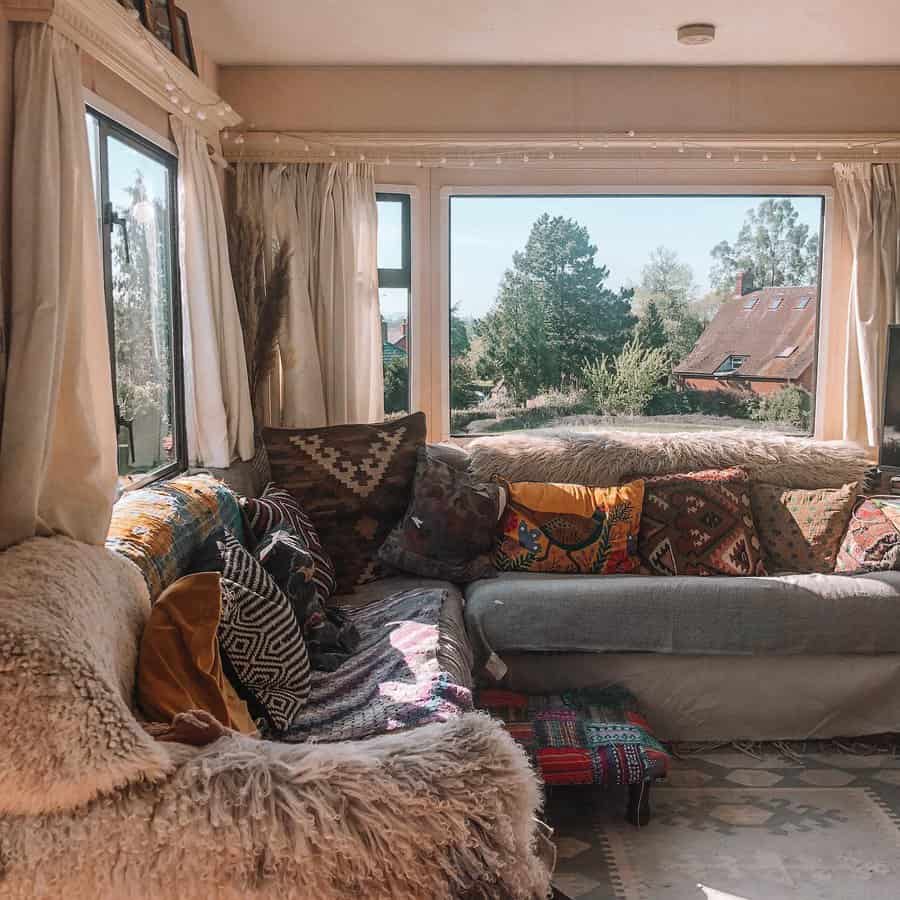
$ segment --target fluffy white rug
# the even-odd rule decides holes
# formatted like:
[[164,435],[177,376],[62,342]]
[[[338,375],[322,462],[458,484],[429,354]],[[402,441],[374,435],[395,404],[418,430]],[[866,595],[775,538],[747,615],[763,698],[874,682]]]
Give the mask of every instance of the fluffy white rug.
[[133,785],[70,812],[33,817],[0,817],[0,895],[7,900],[89,897],[93,900],[243,900],[247,897],[287,900],[336,900],[351,897],[433,900],[444,898],[539,898],[548,892],[549,874],[534,852],[532,816],[540,803],[538,788],[523,752],[497,723],[477,712],[456,720],[362,742],[286,745],[228,736],[199,752],[175,745],[177,772],[160,785]]
[[616,484],[638,477],[737,466],[745,467],[754,479],[795,488],[837,487],[860,479],[869,462],[860,448],[843,442],[820,442],[809,439],[758,433],[741,430],[658,434],[620,431],[581,432],[548,429],[537,433],[483,437],[466,444],[472,473],[480,480],[488,480],[495,474],[512,481],[567,482],[603,486]]

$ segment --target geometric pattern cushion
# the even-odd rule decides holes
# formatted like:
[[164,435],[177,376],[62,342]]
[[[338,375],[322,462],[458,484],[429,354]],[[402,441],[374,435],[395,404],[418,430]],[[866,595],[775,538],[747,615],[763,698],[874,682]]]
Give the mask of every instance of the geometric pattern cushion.
[[655,575],[726,576],[758,576],[766,573],[751,505],[749,476],[741,467],[648,478],[646,484],[638,547],[643,566]]
[[789,490],[777,485],[754,482],[752,489],[753,514],[758,526],[765,554],[766,564],[770,571],[829,574],[834,571],[838,550],[850,520],[858,488],[856,483],[848,484],[839,489]]
[[270,483],[265,488],[261,498],[243,498],[240,502],[255,541],[261,541],[266,534],[283,527],[301,537],[314,561],[314,568],[309,579],[316,587],[318,600],[322,605],[333,595],[336,585],[335,572],[333,562],[323,547],[312,521],[303,511],[295,499],[287,491],[276,488]]
[[417,462],[417,451],[425,443],[426,419],[422,412],[394,420],[373,424],[358,424],[306,429],[265,428],[263,434],[269,456],[274,482],[291,495],[309,517],[335,566],[339,593],[350,593],[358,585],[377,579],[383,573],[376,556],[391,530],[400,520],[409,503]]
[[857,503],[838,552],[835,573],[847,574],[900,569],[900,497],[879,497],[875,498],[861,498]]
[[238,691],[249,703],[254,714],[264,716],[274,731],[284,731],[306,704],[310,690],[310,667],[303,635],[289,600],[262,566],[229,532],[221,549],[224,565],[221,577],[222,612],[218,630],[219,643],[224,662],[232,670]]
[[666,776],[670,758],[668,753],[652,733],[632,694],[619,685],[606,688],[573,691],[558,695],[530,695],[500,690],[484,690],[479,693],[478,706],[501,720],[512,737],[525,749],[538,773],[547,785],[590,784],[605,786],[636,784]]

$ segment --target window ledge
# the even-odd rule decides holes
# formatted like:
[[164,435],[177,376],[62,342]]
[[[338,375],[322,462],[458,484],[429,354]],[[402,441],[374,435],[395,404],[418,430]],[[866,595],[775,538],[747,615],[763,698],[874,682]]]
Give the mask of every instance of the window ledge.
[[[114,0],[0,0],[8,21],[45,23],[71,39],[83,50],[160,106],[186,121],[208,138],[215,139],[220,129],[233,127],[243,121],[238,114],[224,105],[224,101],[171,53],[120,5]],[[171,82],[193,108],[205,108],[207,117],[202,121],[191,113],[186,114],[170,101],[165,85]],[[165,60],[165,69],[160,71],[159,59]]]

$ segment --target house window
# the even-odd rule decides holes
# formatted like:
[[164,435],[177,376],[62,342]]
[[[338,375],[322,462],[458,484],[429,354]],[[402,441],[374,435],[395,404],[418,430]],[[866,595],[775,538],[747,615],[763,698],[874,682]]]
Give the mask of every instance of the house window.
[[177,258],[177,158],[98,112],[88,110],[86,117],[100,233],[118,449],[118,467],[121,487],[132,487],[186,468],[182,366],[180,303]]
[[410,344],[409,321],[411,277],[410,198],[406,194],[377,193],[378,223],[378,275],[381,318],[385,399],[385,413],[387,417],[407,413],[410,409]]
[[794,308],[797,310],[805,310],[809,305],[811,301],[811,297],[801,297],[797,302]]
[[777,354],[777,358],[787,359],[791,357],[798,349],[798,345],[791,345],[786,347],[781,351]]
[[726,376],[736,371],[744,364],[748,357],[741,355],[729,355],[720,365],[714,375],[717,377]]
[[[623,428],[629,430],[766,428],[802,435],[811,432],[815,391],[818,303],[786,317],[759,314],[783,308],[787,296],[818,296],[825,198],[820,195],[511,195],[468,187],[449,192],[449,392],[445,395],[451,435],[464,436],[549,427]],[[771,365],[783,347],[798,345],[790,357]]]

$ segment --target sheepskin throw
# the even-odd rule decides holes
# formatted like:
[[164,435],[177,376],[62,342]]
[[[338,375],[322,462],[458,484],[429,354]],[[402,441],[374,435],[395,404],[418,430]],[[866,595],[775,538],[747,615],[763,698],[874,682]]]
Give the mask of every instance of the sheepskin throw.
[[290,745],[228,736],[201,750],[166,744],[183,763],[162,785],[134,785],[73,811],[38,817],[0,817],[0,895],[6,900],[210,900],[343,900],[354,897],[388,900],[448,900],[461,897],[536,900],[548,894],[549,872],[535,854],[533,817],[541,803],[538,785],[524,753],[498,723],[477,712],[456,720],[360,742]]
[[[168,753],[145,733],[129,710],[134,688],[139,637],[149,614],[148,590],[138,567],[107,549],[83,544],[64,537],[37,537],[0,553],[0,815],[51,813],[91,801],[100,794],[128,784],[160,779],[171,769]],[[0,847],[0,895],[5,895],[2,865],[12,857]]]
[[398,592],[372,604],[346,611],[347,617],[360,633],[360,645],[350,662],[331,672],[313,671],[310,697],[290,728],[278,738],[287,741],[337,741],[353,739],[455,718],[473,707],[472,691],[458,683],[451,673],[442,669],[440,662],[441,616],[448,590],[422,588]]
[[861,449],[843,442],[828,442],[743,430],[661,434],[618,431],[579,432],[548,429],[531,433],[485,437],[469,442],[470,468],[476,479],[486,481],[496,474],[510,481],[569,482],[605,486],[623,483],[635,478],[741,466],[754,479],[793,488],[839,487],[861,479],[869,463]]

